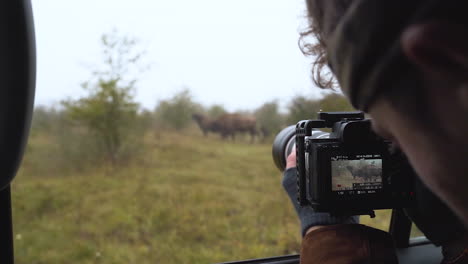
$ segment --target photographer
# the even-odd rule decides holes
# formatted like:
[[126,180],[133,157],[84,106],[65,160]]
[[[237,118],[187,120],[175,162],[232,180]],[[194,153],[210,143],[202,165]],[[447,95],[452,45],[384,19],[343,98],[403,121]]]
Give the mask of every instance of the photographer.
[[[422,199],[419,206],[426,209],[415,210],[413,220],[434,244],[442,246],[445,263],[468,263],[468,241],[465,230],[468,224],[468,113],[468,4],[464,1],[408,1],[398,0],[386,1],[364,0],[306,0],[311,29],[302,36],[316,36],[319,44],[307,44],[303,46],[305,53],[318,56],[314,66],[314,75],[316,83],[323,87],[331,87],[334,81],[321,74],[322,68],[328,64],[343,92],[357,109],[367,112],[372,118],[374,131],[391,141],[404,152],[421,180],[441,201],[440,211],[428,212],[430,200]],[[397,263],[390,236],[385,232],[357,224],[357,218],[336,218],[324,213],[316,213],[311,208],[298,206],[295,201],[295,151],[288,159],[282,184],[290,197],[300,218],[303,237],[301,253],[301,263]],[[453,217],[442,214],[444,205]]]

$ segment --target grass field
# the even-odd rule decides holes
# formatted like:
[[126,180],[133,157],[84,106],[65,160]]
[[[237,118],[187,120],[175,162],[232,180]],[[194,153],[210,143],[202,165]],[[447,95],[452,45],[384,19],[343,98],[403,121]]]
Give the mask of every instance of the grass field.
[[[300,247],[299,223],[292,206],[281,187],[281,175],[274,166],[271,157],[271,143],[251,144],[247,141],[225,142],[214,136],[205,139],[198,133],[191,134],[161,133],[156,136],[148,135],[143,157],[127,165],[113,169],[97,164],[94,169],[87,169],[62,175],[51,168],[50,174],[46,169],[36,170],[28,155],[13,185],[13,205],[16,261],[20,264],[86,263],[212,263],[297,253]],[[388,228],[389,211],[383,211],[372,221],[367,217],[362,217],[362,222],[384,229]],[[31,149],[45,148],[48,141],[35,136],[30,139]]]

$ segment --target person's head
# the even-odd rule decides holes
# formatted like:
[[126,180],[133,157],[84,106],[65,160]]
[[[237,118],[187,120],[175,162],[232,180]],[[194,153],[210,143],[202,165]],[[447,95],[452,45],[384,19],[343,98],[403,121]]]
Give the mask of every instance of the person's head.
[[[328,0],[306,0],[311,27],[305,34],[317,35],[319,41],[314,45],[304,45],[306,52],[318,55],[314,69],[314,79],[319,86],[329,86],[333,83],[321,75],[322,65],[330,65],[342,89],[356,107],[369,113],[373,120],[373,126],[377,133],[396,142],[405,153],[418,174],[431,189],[445,201],[463,220],[468,226],[468,192],[465,191],[468,186],[468,19],[465,14],[468,9],[452,6],[445,1],[422,1]],[[463,7],[468,4],[455,3]]]

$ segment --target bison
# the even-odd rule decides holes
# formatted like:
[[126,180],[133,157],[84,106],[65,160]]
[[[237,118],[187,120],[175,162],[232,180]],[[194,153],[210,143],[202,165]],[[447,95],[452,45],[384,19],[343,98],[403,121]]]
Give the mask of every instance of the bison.
[[215,120],[213,120],[206,116],[201,114],[193,114],[192,117],[198,125],[202,131],[205,137],[206,135],[207,137],[208,132],[217,132],[217,128],[215,122]]
[[194,114],[193,118],[197,123],[202,131],[206,135],[211,132],[219,133],[223,139],[230,137],[234,140],[237,133],[247,133],[251,135],[252,142],[258,134],[256,119],[253,117],[248,116],[239,114],[224,114],[215,119],[211,119],[203,115],[199,114]]
[[253,141],[255,137],[258,133],[256,121],[254,117],[247,116],[239,114],[223,114],[219,118],[215,120],[215,126],[217,130],[223,138],[232,137],[230,138],[235,139],[236,133],[247,133],[251,135],[251,140]]
[[353,179],[360,178],[362,178],[365,182],[369,182],[372,181],[373,177],[381,177],[381,169],[378,168],[374,166],[365,166],[360,168],[356,168],[351,166],[346,167],[353,177]]

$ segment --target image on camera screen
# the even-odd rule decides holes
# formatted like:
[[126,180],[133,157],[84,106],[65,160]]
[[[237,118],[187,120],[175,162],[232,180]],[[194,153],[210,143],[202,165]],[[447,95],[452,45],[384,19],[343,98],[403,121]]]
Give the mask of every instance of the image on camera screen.
[[382,159],[372,159],[342,160],[338,158],[332,158],[331,164],[332,182],[332,191],[368,190],[382,189]]

